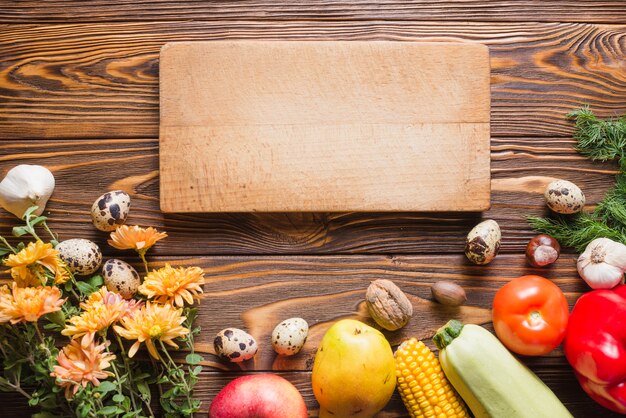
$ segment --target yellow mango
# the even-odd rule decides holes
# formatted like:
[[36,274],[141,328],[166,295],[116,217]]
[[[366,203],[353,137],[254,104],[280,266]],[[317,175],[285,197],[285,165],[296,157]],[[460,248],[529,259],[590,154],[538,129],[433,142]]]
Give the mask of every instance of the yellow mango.
[[312,383],[314,394],[320,405],[320,418],[365,418],[372,417],[386,406],[396,387],[394,354],[389,343],[381,332],[359,321],[347,319],[338,321],[326,332],[317,351],[312,372]]

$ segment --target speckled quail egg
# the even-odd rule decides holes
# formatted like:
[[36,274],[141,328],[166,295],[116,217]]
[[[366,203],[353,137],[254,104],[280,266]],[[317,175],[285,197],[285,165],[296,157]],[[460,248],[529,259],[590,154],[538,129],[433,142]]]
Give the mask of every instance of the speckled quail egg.
[[244,331],[236,328],[225,328],[216,335],[214,342],[214,347],[217,355],[231,362],[242,362],[250,359],[254,357],[258,350],[258,346],[256,340],[250,335]]
[[278,354],[288,356],[297,354],[302,348],[307,338],[309,328],[307,322],[301,318],[296,317],[287,319],[276,326],[272,333],[271,341],[274,349]]
[[579,212],[582,210],[585,204],[585,198],[584,194],[580,188],[572,182],[564,180],[555,180],[548,185],[545,191],[544,195],[547,206],[554,212],[562,214],[571,214]]
[[133,297],[141,284],[141,280],[137,271],[129,264],[121,260],[115,259],[110,259],[103,264],[102,273],[106,287],[110,291],[119,293],[123,298],[128,299]]
[[474,264],[483,265],[490,263],[495,257],[500,249],[501,241],[501,231],[497,222],[493,220],[486,220],[475,226],[468,234],[466,240],[465,253],[467,258]]
[[130,207],[130,197],[126,192],[119,190],[115,190],[101,195],[93,204],[91,210],[92,221],[95,227],[99,230],[107,232],[115,230],[119,226],[125,223]]
[[86,239],[69,239],[58,244],[56,248],[59,252],[60,258],[65,262],[72,273],[79,275],[88,275],[93,273],[100,267],[102,260],[102,254],[98,245],[91,241]]

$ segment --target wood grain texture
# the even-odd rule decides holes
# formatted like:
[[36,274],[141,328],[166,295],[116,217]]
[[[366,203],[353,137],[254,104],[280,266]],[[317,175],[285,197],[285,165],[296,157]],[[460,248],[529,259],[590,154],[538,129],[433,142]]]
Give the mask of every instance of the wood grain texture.
[[317,0],[302,2],[295,2],[287,0],[273,1],[163,1],[155,2],[147,0],[101,0],[85,2],[78,0],[61,1],[57,0],[43,2],[31,0],[16,2],[6,1],[0,9],[0,23],[18,23],[54,22],[61,23],[74,22],[174,20],[214,20],[218,21],[248,19],[255,20],[286,20],[297,19],[320,20],[386,20],[493,21],[508,21],[618,23],[626,22],[626,8],[621,0],[527,0],[522,2],[513,0],[417,0],[409,2],[394,0],[353,0],[333,1]]
[[[156,227],[169,233],[167,245],[158,245],[150,252],[157,255],[264,254],[412,253],[459,253],[463,251],[465,235],[482,217],[477,213],[453,213],[435,214],[408,212],[392,214],[378,213],[330,213],[164,214],[159,211],[158,166],[158,144],[156,140],[130,140],[8,141],[0,142],[0,177],[16,164],[44,164],[52,170],[57,180],[56,191],[47,207],[52,226],[65,238],[85,238],[94,240],[105,247],[105,234],[96,231],[90,223],[90,208],[94,200],[106,190],[123,189],[132,195],[132,205],[128,223]],[[553,178],[565,178],[579,184],[586,194],[589,209],[601,199],[605,191],[613,184],[616,166],[611,164],[592,163],[574,152],[572,140],[549,138],[507,138],[492,140],[491,150],[492,168],[492,208],[481,216],[499,221],[503,232],[503,252],[522,252],[533,233],[525,222],[526,216],[547,214],[542,195],[545,187]],[[0,235],[9,235],[16,218],[0,209]]]
[[563,115],[583,103],[589,103],[600,116],[616,116],[626,112],[626,81],[625,77],[626,25],[518,23],[368,22],[182,22],[49,25],[13,25],[0,28],[0,120],[0,138],[133,138],[158,136],[158,51],[163,44],[171,41],[263,39],[470,41],[489,45],[491,55],[492,121],[492,136],[569,136],[572,128]]
[[[356,318],[376,327],[368,314],[364,300],[366,288],[372,280],[383,278],[393,280],[408,296],[414,306],[414,316],[405,328],[393,332],[383,331],[394,347],[406,338],[418,337],[434,348],[430,340],[436,329],[453,317],[469,323],[483,324],[490,329],[490,304],[497,289],[509,280],[523,274],[541,274],[553,280],[564,292],[571,307],[576,300],[588,288],[576,274],[575,257],[564,255],[549,269],[536,269],[528,267],[522,255],[498,256],[490,266],[469,266],[463,254],[450,256],[378,256],[202,257],[187,259],[164,257],[152,258],[151,268],[162,266],[165,262],[185,266],[198,265],[205,270],[206,281],[198,321],[203,330],[196,340],[196,349],[204,355],[206,370],[195,394],[205,402],[204,411],[223,384],[244,372],[278,372],[296,384],[303,394],[314,416],[317,408],[310,384],[310,376],[315,352],[324,333],[333,322],[345,318]],[[613,416],[585,399],[560,349],[547,356],[522,359],[552,388],[576,417]],[[242,364],[224,364],[215,354],[212,342],[216,333],[226,327],[243,328],[253,335],[259,344],[259,351],[255,358]],[[284,319],[293,316],[303,317],[310,325],[309,337],[302,351],[293,357],[278,357],[271,348],[270,337],[273,327]],[[430,285],[439,280],[451,280],[463,286],[469,296],[466,305],[456,308],[443,306],[431,300]],[[378,417],[394,417],[407,416],[396,393],[393,400]],[[7,411],[22,410],[17,403],[7,405]],[[136,259],[126,259],[140,269]],[[184,353],[177,353],[176,359],[184,359]]]
[[160,54],[160,208],[167,213],[271,212],[482,211],[490,207],[489,112],[490,104],[488,48],[480,44],[403,42],[307,42],[220,41],[165,44]]

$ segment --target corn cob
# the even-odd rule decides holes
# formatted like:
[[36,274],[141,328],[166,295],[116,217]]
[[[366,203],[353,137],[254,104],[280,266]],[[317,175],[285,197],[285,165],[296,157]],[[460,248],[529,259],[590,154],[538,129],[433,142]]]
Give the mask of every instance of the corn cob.
[[406,407],[411,417],[416,418],[431,417],[435,418],[452,417],[458,418],[463,417],[469,417],[465,404],[446,378],[434,353],[421,341],[411,338],[400,345],[395,353],[396,365],[397,388]]

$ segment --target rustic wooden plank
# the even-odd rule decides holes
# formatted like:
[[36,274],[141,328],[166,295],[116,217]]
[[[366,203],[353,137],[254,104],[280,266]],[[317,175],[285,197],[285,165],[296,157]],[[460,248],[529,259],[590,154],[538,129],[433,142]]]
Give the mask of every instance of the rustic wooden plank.
[[[541,274],[553,280],[565,293],[571,307],[575,301],[587,288],[576,272],[574,256],[563,256],[549,269],[528,268],[522,255],[498,256],[490,266],[470,266],[462,255],[449,256],[375,256],[205,257],[186,259],[166,257],[152,258],[151,267],[156,268],[168,262],[174,265],[198,265],[204,269],[207,279],[198,321],[204,330],[196,339],[197,350],[204,354],[206,370],[198,387],[197,396],[205,402],[204,409],[224,384],[239,374],[264,371],[279,372],[298,386],[312,411],[317,408],[310,385],[310,372],[317,347],[325,331],[333,322],[342,318],[356,318],[374,326],[364,305],[365,289],[372,280],[382,278],[394,280],[407,294],[415,306],[414,317],[404,329],[384,333],[394,347],[409,336],[425,340],[432,347],[430,340],[436,329],[452,318],[483,324],[489,328],[491,301],[496,290],[506,281],[523,274]],[[549,355],[535,358],[522,358],[557,394],[576,416],[610,416],[582,393],[560,348]],[[215,356],[212,344],[215,333],[226,327],[237,327],[247,330],[257,339],[260,348],[256,358],[240,365],[225,364]],[[304,317],[310,324],[309,337],[302,351],[294,357],[280,359],[272,350],[269,337],[274,326],[282,320],[294,316]],[[431,300],[430,284],[443,279],[454,281],[464,287],[468,296],[467,304],[460,308],[443,307]],[[381,416],[406,416],[397,395]],[[12,402],[6,406],[7,411],[19,410],[18,403]],[[133,258],[132,263],[139,269],[141,265]]]
[[80,0],[40,2],[30,0],[17,2],[6,2],[0,10],[0,23],[69,22],[179,20],[236,20],[240,19],[263,20],[303,19],[318,20],[428,20],[451,21],[532,21],[555,22],[618,23],[626,21],[626,8],[621,0],[529,0],[522,2],[507,0],[482,1],[478,0],[417,0],[409,2],[394,0],[350,0],[336,1],[318,0],[302,2],[281,1],[182,1],[116,0],[101,0],[85,2]]
[[[57,185],[48,208],[51,224],[64,238],[80,237],[94,240],[105,247],[105,235],[91,226],[89,210],[96,197],[108,190],[123,189],[132,194],[132,206],[128,224],[152,225],[169,233],[166,244],[156,246],[152,253],[164,255],[191,254],[283,254],[306,253],[312,254],[361,253],[458,253],[463,251],[465,233],[482,217],[476,213],[445,213],[436,215],[428,213],[330,213],[164,214],[159,211],[158,168],[158,142],[153,139],[123,140],[75,140],[5,141],[0,144],[0,177],[16,164],[41,164],[50,168],[56,176]],[[592,163],[575,153],[572,140],[549,138],[517,139],[492,139],[492,207],[481,216],[497,220],[503,229],[503,252],[521,252],[532,235],[525,221],[526,216],[546,213],[541,192],[552,178],[565,178],[580,184],[587,196],[589,206],[595,204],[613,183],[615,168],[612,164]],[[7,236],[17,220],[5,211],[0,209],[0,234]]]
[[181,22],[54,25],[8,25],[1,29],[0,92],[0,138],[119,138],[156,137],[158,133],[158,50],[165,42],[228,39],[407,40],[441,41],[449,40],[486,43],[490,48],[492,72],[492,136],[569,136],[572,128],[562,115],[584,102],[591,104],[600,116],[615,116],[626,112],[626,86],[623,57],[626,51],[626,25],[522,23],[370,22],[240,22]]

